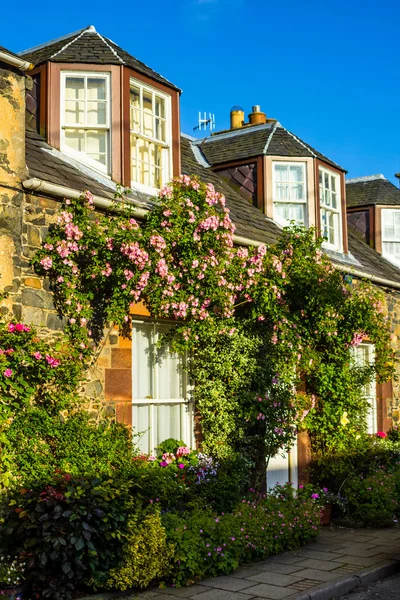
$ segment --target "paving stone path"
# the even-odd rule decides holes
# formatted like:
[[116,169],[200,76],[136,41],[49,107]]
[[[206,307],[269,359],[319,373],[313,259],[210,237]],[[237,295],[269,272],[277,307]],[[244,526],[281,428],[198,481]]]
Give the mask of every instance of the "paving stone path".
[[123,600],[176,600],[180,598],[195,600],[327,600],[337,597],[360,585],[366,585],[379,578],[388,576],[400,570],[400,531],[398,527],[379,529],[366,529],[354,530],[332,526],[322,530],[318,537],[299,549],[271,557],[265,561],[241,567],[229,576],[222,576],[202,581],[194,586],[182,588],[152,589],[134,594],[103,594],[92,596],[85,600]]

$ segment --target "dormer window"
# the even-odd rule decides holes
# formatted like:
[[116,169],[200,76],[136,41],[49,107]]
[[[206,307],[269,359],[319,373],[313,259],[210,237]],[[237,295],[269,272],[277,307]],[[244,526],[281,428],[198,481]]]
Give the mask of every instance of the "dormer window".
[[132,185],[139,186],[145,191],[152,193],[159,189],[170,179],[172,170],[171,165],[171,97],[163,94],[157,90],[147,86],[136,80],[131,79],[130,94],[130,121],[131,143],[131,177]]
[[289,225],[292,220],[299,224],[306,225],[307,191],[306,186],[306,166],[304,163],[276,162],[273,165],[273,191],[274,213],[274,220],[283,225]]
[[400,209],[382,209],[381,213],[382,225],[382,255],[395,264],[400,265]]
[[63,72],[61,81],[62,85],[61,100],[61,149],[77,159],[108,175],[110,170],[110,74],[98,72],[85,73],[81,71],[75,72]]
[[341,208],[340,185],[340,177],[338,174],[321,167],[319,167],[319,191],[320,207],[321,229],[321,234],[326,240],[324,245],[328,248],[342,252],[342,227]]

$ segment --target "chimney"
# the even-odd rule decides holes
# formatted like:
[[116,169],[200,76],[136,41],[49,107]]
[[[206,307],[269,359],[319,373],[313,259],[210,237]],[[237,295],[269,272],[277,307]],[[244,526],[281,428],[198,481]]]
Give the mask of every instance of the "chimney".
[[252,111],[248,116],[250,125],[252,125],[265,124],[267,121],[267,117],[265,113],[261,112],[260,105],[256,105],[252,107]]
[[244,111],[240,106],[236,105],[231,109],[230,114],[230,125],[231,129],[235,129],[240,128],[243,126],[244,122]]

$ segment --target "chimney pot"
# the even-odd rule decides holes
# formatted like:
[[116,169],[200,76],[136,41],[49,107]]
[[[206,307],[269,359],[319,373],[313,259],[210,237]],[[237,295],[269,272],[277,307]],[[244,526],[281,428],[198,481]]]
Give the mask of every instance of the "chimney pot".
[[252,111],[248,116],[250,125],[265,124],[267,121],[267,117],[265,113],[261,112],[260,105],[255,105],[252,107]]
[[237,105],[236,105],[234,106],[233,106],[230,112],[230,123],[231,129],[241,128],[243,126],[244,122],[244,112],[243,108]]

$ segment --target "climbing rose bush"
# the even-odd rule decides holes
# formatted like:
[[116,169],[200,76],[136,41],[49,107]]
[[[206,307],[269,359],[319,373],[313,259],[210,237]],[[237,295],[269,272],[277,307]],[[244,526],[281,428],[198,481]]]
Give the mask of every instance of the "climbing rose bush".
[[[54,290],[57,307],[66,318],[69,337],[82,354],[90,354],[92,341],[100,341],[106,323],[112,321],[129,336],[131,304],[142,300],[155,319],[169,319],[177,324],[160,340],[174,351],[189,353],[188,368],[196,384],[196,404],[200,414],[205,451],[221,458],[239,450],[259,461],[260,472],[265,466],[264,457],[274,456],[279,449],[288,450],[300,426],[309,429],[316,443],[339,447],[363,432],[368,404],[362,394],[363,386],[375,376],[379,381],[390,379],[394,369],[394,357],[390,344],[390,336],[383,312],[383,295],[371,285],[359,283],[355,287],[345,282],[322,249],[323,239],[316,237],[314,229],[286,228],[275,244],[250,248],[233,247],[234,228],[224,197],[210,184],[205,184],[195,177],[180,176],[162,189],[157,202],[140,227],[134,218],[133,207],[116,200],[112,212],[93,213],[93,196],[88,192],[79,200],[68,200],[43,247],[33,261],[38,272],[49,277]],[[376,364],[363,368],[357,367],[351,359],[351,350],[367,338],[376,345]],[[300,384],[304,389],[303,396],[295,393]]]

